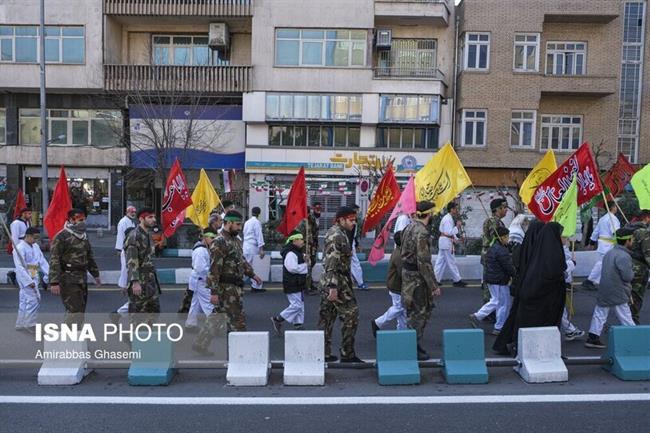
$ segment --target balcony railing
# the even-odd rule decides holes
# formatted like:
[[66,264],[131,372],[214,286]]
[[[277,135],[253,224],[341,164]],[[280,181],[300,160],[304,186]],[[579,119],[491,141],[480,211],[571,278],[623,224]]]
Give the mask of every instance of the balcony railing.
[[195,93],[205,94],[210,93],[237,93],[246,92],[251,89],[252,71],[252,66],[182,66],[160,65],[110,65],[104,65],[104,86],[106,91],[121,92],[131,92],[154,93],[158,92]]
[[252,0],[104,0],[104,13],[108,15],[141,15],[164,16],[252,16]]
[[409,67],[399,66],[395,66],[391,67],[374,67],[374,77],[381,79],[419,79],[440,80],[444,81],[445,77],[444,73],[438,69],[428,68]]

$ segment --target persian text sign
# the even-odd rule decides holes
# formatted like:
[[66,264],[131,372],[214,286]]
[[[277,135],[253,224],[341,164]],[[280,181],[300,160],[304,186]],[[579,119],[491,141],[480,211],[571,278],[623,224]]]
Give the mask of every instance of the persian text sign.
[[583,204],[602,191],[602,187],[595,162],[589,144],[585,142],[553,173],[536,189],[528,206],[529,210],[539,219],[545,223],[551,220],[565,192],[569,189],[575,174],[578,186],[578,205]]

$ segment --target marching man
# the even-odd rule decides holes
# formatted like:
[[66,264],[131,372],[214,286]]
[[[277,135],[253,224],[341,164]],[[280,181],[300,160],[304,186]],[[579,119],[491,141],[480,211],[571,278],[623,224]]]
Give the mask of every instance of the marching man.
[[192,251],[192,272],[189,279],[188,287],[194,293],[191,299],[191,303],[185,324],[185,328],[191,332],[197,332],[198,316],[199,308],[207,318],[213,311],[215,307],[210,301],[211,294],[206,285],[211,262],[210,253],[210,248],[217,235],[209,229],[205,229],[202,235],[202,239],[195,244]]
[[19,302],[18,317],[15,325],[16,329],[34,333],[41,297],[38,287],[39,283],[39,271],[43,273],[46,284],[48,282],[49,266],[37,243],[39,238],[40,230],[30,227],[25,231],[23,240],[19,242],[13,252],[13,258],[16,270],[16,276],[19,287]]
[[[252,217],[245,222],[243,229],[243,252],[244,258],[253,268],[253,260],[255,255],[259,255],[260,259],[264,258],[264,243],[262,227],[261,223],[258,218],[261,212],[260,207],[254,207],[252,210]],[[264,292],[264,290],[261,283],[251,280],[251,293],[257,293]]]
[[615,201],[609,201],[607,204],[609,211],[599,219],[597,224],[592,233],[591,240],[597,243],[598,260],[592,269],[587,279],[582,282],[582,287],[587,290],[596,290],[596,285],[600,284],[602,268],[602,262],[605,254],[613,248],[616,242],[615,233],[621,226],[620,222],[616,216],[617,206]]
[[458,216],[459,212],[457,203],[451,202],[447,205],[447,213],[442,219],[439,226],[440,235],[438,241],[439,250],[435,265],[435,272],[436,280],[441,283],[447,270],[451,271],[454,287],[465,287],[466,283],[461,278],[453,251],[455,245],[459,240],[458,235],[461,222],[454,223],[454,217]]

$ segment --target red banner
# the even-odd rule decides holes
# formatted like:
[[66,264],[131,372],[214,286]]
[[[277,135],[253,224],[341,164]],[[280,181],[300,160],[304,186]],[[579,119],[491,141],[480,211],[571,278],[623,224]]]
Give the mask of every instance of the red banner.
[[304,167],[301,167],[298,174],[291,187],[288,197],[285,211],[282,222],[276,229],[279,232],[286,236],[290,234],[307,215],[307,194]]
[[576,176],[578,185],[578,205],[582,204],[603,191],[598,172],[589,144],[585,142],[537,188],[528,206],[529,210],[539,219],[545,223],[551,220],[565,192],[571,184],[574,175]]
[[[27,207],[24,195],[22,189],[18,189],[17,194],[16,200],[14,208],[13,217],[14,220],[18,218],[21,214],[21,210]],[[12,242],[8,242],[6,252],[11,255],[13,251],[13,246]]]
[[609,194],[613,197],[617,196],[623,191],[625,187],[630,181],[636,170],[622,153],[619,153],[617,161],[606,174],[603,180],[604,186],[609,190]]
[[400,197],[400,189],[395,177],[392,165],[390,165],[377,187],[367,211],[362,229],[362,235],[373,228],[382,221],[381,220],[385,214],[393,209]]
[[50,239],[53,239],[64,227],[67,220],[67,214],[72,208],[72,204],[68,188],[67,176],[63,166],[61,166],[59,178],[55,186],[53,195],[48,207],[46,215],[43,222],[45,228]]
[[191,195],[187,185],[186,179],[181,168],[179,161],[177,159],[171,168],[169,176],[167,180],[163,198],[163,202],[161,208],[161,217],[164,236],[169,237],[173,235],[183,221],[179,221],[178,215],[192,204]]

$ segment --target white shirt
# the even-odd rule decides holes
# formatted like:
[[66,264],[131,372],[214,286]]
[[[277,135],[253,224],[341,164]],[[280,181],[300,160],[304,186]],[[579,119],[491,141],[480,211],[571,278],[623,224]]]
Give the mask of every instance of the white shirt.
[[125,215],[118,223],[117,228],[117,234],[116,238],[115,249],[122,252],[123,248],[125,239],[125,233],[127,229],[132,227],[135,228],[136,226],[135,222],[132,219]]
[[615,245],[615,231],[621,227],[620,222],[614,214],[609,212],[600,218],[592,233],[591,240],[595,242],[598,241],[598,245],[597,252],[604,255]]
[[190,290],[196,290],[205,287],[208,273],[210,268],[210,255],[209,250],[202,242],[200,247],[196,244],[192,252],[192,270],[188,284]]
[[[16,271],[16,278],[20,288],[28,286],[33,283],[37,287],[39,282],[38,273],[39,269],[43,273],[44,281],[48,282],[49,266],[37,243],[30,245],[23,240],[19,242],[13,253],[13,258]],[[27,267],[24,266],[18,254],[22,256]]]
[[21,241],[24,236],[27,229],[30,225],[29,223],[19,218],[17,218],[10,224],[10,228],[11,236],[14,247],[16,247]]
[[406,214],[401,213],[398,217],[397,216],[393,233],[396,233],[401,231],[405,229],[411,222],[411,218]]
[[572,283],[572,274],[575,269],[576,265],[572,259],[572,254],[569,249],[567,245],[564,245],[563,248],[565,256],[566,265],[567,267],[565,273],[565,282],[568,283]]
[[439,228],[440,235],[438,241],[438,245],[439,249],[450,250],[453,246],[453,240],[447,236],[453,237],[453,239],[457,239],[458,229],[454,223],[453,216],[448,212],[442,219],[440,223]]
[[243,254],[255,254],[259,253],[259,248],[264,246],[264,242],[261,223],[256,217],[252,217],[245,222],[243,229]]
[[308,268],[307,263],[303,263],[299,264],[297,255],[293,251],[289,251],[285,256],[284,261],[284,266],[290,273],[295,274],[299,274],[306,275],[308,272]]

